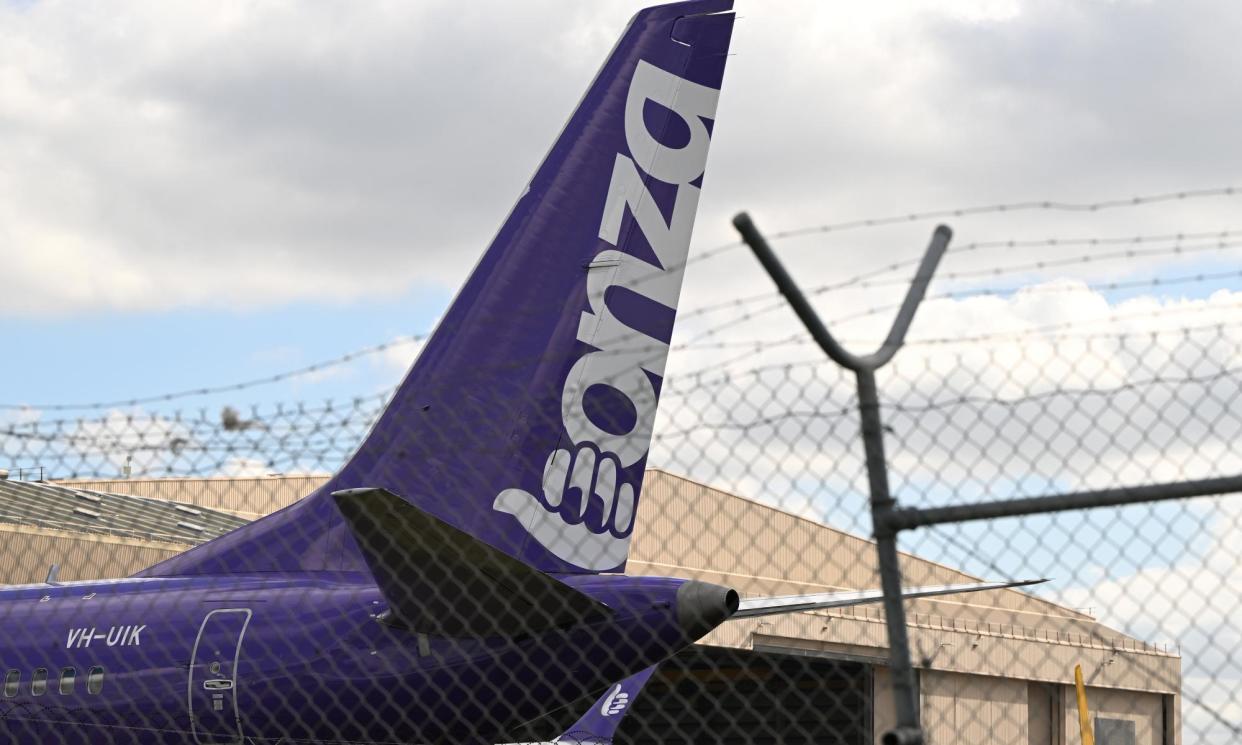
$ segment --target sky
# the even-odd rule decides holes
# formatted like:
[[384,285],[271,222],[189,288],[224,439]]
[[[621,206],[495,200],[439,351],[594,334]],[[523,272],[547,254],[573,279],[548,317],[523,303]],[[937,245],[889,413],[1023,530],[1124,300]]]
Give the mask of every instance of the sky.
[[[0,242],[7,287],[0,297],[0,329],[9,345],[47,361],[46,370],[8,368],[0,379],[3,403],[66,403],[117,399],[255,377],[428,330],[515,198],[635,4],[545,2],[461,8],[451,3],[324,5],[218,3],[209,7],[123,3],[104,9],[45,2],[10,4],[0,16],[0,158]],[[742,3],[693,251],[734,241],[728,217],[745,208],[769,231],[917,211],[1044,199],[1084,202],[1233,184],[1237,168],[1227,154],[1239,104],[1231,35],[1241,21],[1227,3],[899,2],[866,9],[836,2],[747,6]],[[1101,236],[1228,228],[1234,198],[1113,212],[1101,220],[1059,212],[958,219],[958,240],[1081,235]],[[786,261],[810,286],[918,254],[932,222],[788,242]],[[737,253],[701,265],[689,278],[683,308],[728,296],[769,291],[748,257]],[[74,380],[64,370],[83,353],[109,362],[110,375]],[[405,365],[351,372],[349,386],[383,385]],[[1154,264],[1077,272],[1082,279],[1156,269]],[[304,386],[256,392],[268,400],[315,395]],[[117,350],[178,349],[162,361]],[[322,396],[347,394],[337,378],[322,381]],[[822,307],[857,304],[859,298],[843,292]],[[868,293],[867,300],[897,298],[899,286]]]
[[[894,480],[915,503],[1237,472],[1235,398],[1242,315],[1242,191],[1235,123],[1242,121],[1241,4],[1198,0],[995,0],[737,3],[738,19],[718,112],[687,275],[653,461],[864,533],[868,525],[848,428],[722,426],[803,406],[849,408],[851,385],[810,346],[750,255],[736,248],[730,217],[746,209],[766,232],[811,230],[773,243],[804,288],[820,288],[900,263],[870,281],[812,295],[831,328],[861,351],[877,344],[935,223],[951,223],[955,240],[903,353],[880,381],[892,405]],[[154,404],[59,411],[55,405],[112,402],[262,378],[430,331],[521,190],[638,2],[531,0],[521,3],[154,3],[122,0],[103,6],[41,0],[0,3],[0,331],[6,349],[0,388],[0,423],[200,413],[381,395],[397,382],[419,346],[409,342],[283,382]],[[1235,506],[1214,502],[1165,508],[1141,519],[1100,512],[1069,530],[1048,517],[916,538],[913,548],[979,571],[1073,572],[1063,597],[1153,641],[1199,639],[1203,658],[1224,648],[1230,623],[1195,606],[1240,578]],[[1150,594],[1154,577],[1190,572],[1207,590],[1176,599],[1180,615],[1103,601]],[[1131,390],[1076,409],[1049,393],[1068,388]],[[1236,724],[1242,710],[1208,680],[1198,689]],[[725,371],[762,385],[700,391],[705,377]],[[935,212],[950,214],[853,228],[855,221]],[[1208,735],[1220,723],[1189,706],[1186,719]],[[1027,547],[1021,552],[960,550],[1007,540]],[[988,343],[956,348],[934,339],[990,335]],[[945,404],[975,394],[1009,403]],[[1242,685],[1236,665],[1219,676]],[[1207,669],[1188,656],[1188,677]]]

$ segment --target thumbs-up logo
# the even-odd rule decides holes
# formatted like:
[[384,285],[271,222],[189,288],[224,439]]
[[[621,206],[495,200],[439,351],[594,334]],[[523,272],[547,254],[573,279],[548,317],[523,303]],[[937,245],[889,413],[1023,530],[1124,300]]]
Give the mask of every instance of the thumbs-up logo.
[[623,712],[628,705],[630,696],[622,690],[620,684],[616,684],[613,689],[603,700],[601,704],[600,711],[601,715],[608,717],[615,716]]
[[[543,470],[542,499],[522,488],[506,489],[496,496],[493,509],[515,516],[532,537],[560,559],[588,571],[612,571],[625,563],[643,466],[650,446],[658,396],[656,383],[663,378],[668,351],[667,340],[645,332],[630,312],[619,317],[609,303],[610,290],[622,289],[652,304],[676,311],[699,194],[696,183],[703,173],[710,139],[708,120],[714,118],[719,92],[639,59],[630,82],[624,113],[625,142],[630,154],[616,153],[601,214],[598,238],[613,247],[598,251],[587,269],[585,302],[590,306],[580,314],[576,340],[594,349],[578,358],[567,371],[561,392],[561,446],[549,453]],[[691,133],[688,143],[671,148],[650,131],[644,111],[651,100],[681,119]],[[632,413],[623,426],[616,421],[601,424],[586,412],[591,389],[607,387],[627,400]],[[651,187],[657,180],[673,187],[670,209],[661,208]]]

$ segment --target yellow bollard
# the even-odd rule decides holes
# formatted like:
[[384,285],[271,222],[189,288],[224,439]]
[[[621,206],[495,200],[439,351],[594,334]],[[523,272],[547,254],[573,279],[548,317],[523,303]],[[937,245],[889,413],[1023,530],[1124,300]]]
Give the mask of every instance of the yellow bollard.
[[1094,739],[1091,727],[1086,694],[1081,665],[1076,665],[1074,670],[1081,738],[1082,745],[1094,745]]

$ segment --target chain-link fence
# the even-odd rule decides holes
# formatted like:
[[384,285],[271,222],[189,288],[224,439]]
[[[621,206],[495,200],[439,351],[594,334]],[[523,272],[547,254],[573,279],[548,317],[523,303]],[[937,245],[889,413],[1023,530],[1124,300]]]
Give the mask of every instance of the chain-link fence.
[[[4,720],[17,742],[87,722],[99,742],[544,741],[569,732],[585,711],[629,711],[616,737],[623,742],[872,742],[895,724],[883,606],[852,603],[696,625],[708,635],[689,647],[685,620],[658,610],[680,605],[675,588],[644,584],[640,596],[594,592],[588,574],[548,584],[486,549],[507,539],[464,521],[453,528],[370,493],[300,503],[348,460],[393,396],[388,392],[329,402],[183,408],[177,399],[101,407],[89,417],[10,407],[0,429],[0,457],[11,464],[0,511],[3,581],[29,584],[7,611]],[[1088,730],[1099,744],[1232,741],[1242,728],[1238,574],[1242,567],[1238,497],[1223,496],[941,525],[899,534],[905,589],[995,580],[1050,579],[1032,587],[909,599],[905,612],[922,722],[928,742],[1077,743]],[[1239,475],[1242,426],[1242,303],[1232,291],[1172,302],[1097,303],[1134,283],[1054,281],[1010,292],[978,286],[978,276],[948,274],[967,288],[932,294],[905,348],[877,376],[891,490],[903,507],[937,506]],[[638,514],[624,515],[622,488],[603,489],[598,462],[582,466],[582,453],[560,465],[567,510],[594,533],[632,534],[626,574],[688,578],[737,589],[746,598],[849,592],[880,587],[855,382],[814,347],[792,319],[759,327],[756,320],[787,312],[782,298],[766,293],[683,314],[689,324],[669,361]],[[513,410],[462,409],[400,459],[371,469],[420,469],[414,483],[474,496],[491,485],[459,464],[517,452],[491,449],[513,434],[525,398],[514,395]],[[288,528],[177,565],[179,552],[290,505]],[[1229,234],[1212,233],[1114,249],[1091,242],[1092,260],[1231,249]],[[168,560],[119,611],[78,580],[126,576]],[[630,431],[636,413],[604,398],[593,416],[605,431]],[[320,571],[318,579],[263,580],[267,560]],[[825,287],[868,287],[901,280],[900,265]],[[659,669],[633,698],[616,684],[650,661]],[[626,637],[603,621],[622,611],[640,619]],[[437,394],[422,389],[410,411],[434,410]],[[1226,276],[1223,270],[1185,274],[1187,284]],[[385,437],[421,426],[410,417]],[[586,488],[572,488],[581,466],[588,471]],[[844,319],[888,315],[882,306]],[[443,511],[444,493],[421,502]],[[558,634],[562,648],[533,643]],[[381,591],[350,583],[373,577]],[[240,568],[240,579],[212,570]]]

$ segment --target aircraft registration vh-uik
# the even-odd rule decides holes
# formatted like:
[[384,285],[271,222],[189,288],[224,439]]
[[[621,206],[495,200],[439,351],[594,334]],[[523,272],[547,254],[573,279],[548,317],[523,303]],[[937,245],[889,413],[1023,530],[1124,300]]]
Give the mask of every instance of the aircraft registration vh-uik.
[[[734,19],[731,0],[693,0],[644,9],[633,18],[525,190],[363,443],[324,487],[277,512],[121,580],[32,585],[0,589],[4,628],[0,664],[8,671],[0,704],[9,741],[24,743],[496,743],[516,727],[596,694],[601,697],[559,742],[606,742],[654,667],[728,620],[877,601],[878,590],[742,600],[734,590],[698,581],[624,574]],[[1003,582],[910,589],[910,597],[992,589],[1025,583]]]

